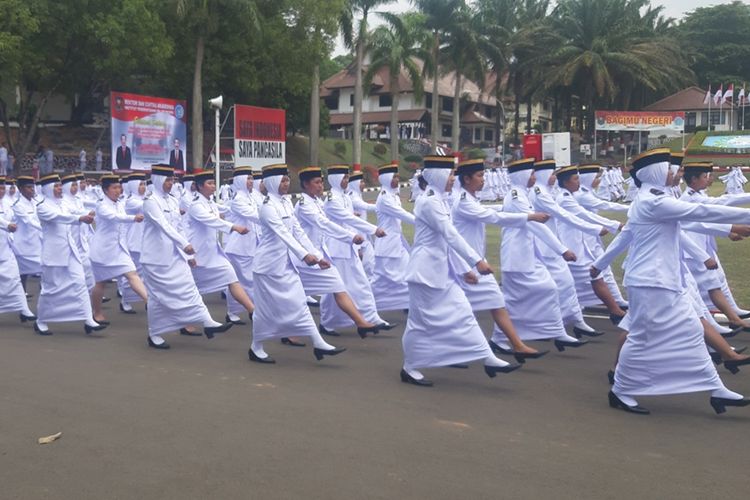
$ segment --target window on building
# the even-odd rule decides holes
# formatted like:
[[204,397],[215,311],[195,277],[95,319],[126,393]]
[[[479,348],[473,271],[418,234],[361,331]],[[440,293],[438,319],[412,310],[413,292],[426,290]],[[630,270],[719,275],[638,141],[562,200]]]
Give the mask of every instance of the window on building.
[[442,131],[441,136],[444,137],[452,137],[452,126],[448,124],[443,124],[442,127]]
[[685,125],[687,131],[691,131],[695,130],[697,117],[695,112],[687,112],[686,115],[686,121]]
[[354,95],[352,94],[350,94],[349,105],[351,107],[355,106],[354,105]]
[[474,141],[477,142],[478,142],[482,140],[481,136],[481,132],[482,132],[481,128],[475,128],[474,131]]
[[392,96],[389,94],[379,95],[379,107],[391,107],[392,105]]
[[[726,113],[719,110],[712,110],[710,120],[711,125],[726,124]],[[701,124],[705,126],[708,124],[708,112],[701,112]]]
[[324,103],[326,107],[330,110],[338,110],[339,108],[339,96],[337,95],[333,95],[324,98]]
[[427,109],[431,109],[432,105],[432,94],[430,93],[426,93],[425,96],[425,106]]
[[442,100],[442,105],[443,111],[450,112],[454,111],[453,110],[453,98],[449,97],[443,97]]
[[493,142],[494,140],[494,130],[487,127],[484,131],[484,138],[485,142]]
[[484,115],[489,118],[492,118],[494,113],[494,111],[493,107],[489,106],[486,106]]

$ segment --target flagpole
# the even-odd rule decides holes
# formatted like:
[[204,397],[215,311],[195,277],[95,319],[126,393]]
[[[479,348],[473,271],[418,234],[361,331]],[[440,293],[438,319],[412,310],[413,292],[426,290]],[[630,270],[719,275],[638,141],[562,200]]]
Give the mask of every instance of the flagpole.
[[708,125],[707,129],[710,133],[711,129],[711,103],[713,100],[713,94],[711,91],[711,87],[709,84],[709,88],[708,92],[709,96],[708,103],[708,117],[707,119]]

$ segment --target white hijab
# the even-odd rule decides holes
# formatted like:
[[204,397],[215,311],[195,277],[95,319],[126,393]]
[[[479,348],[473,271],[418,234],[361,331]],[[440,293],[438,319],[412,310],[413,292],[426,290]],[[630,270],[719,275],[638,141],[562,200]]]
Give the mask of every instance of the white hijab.
[[236,193],[242,192],[248,194],[250,193],[247,186],[248,174],[242,175],[237,175],[233,177],[232,183],[232,187]]
[[283,196],[279,193],[279,189],[283,176],[284,175],[274,175],[266,177],[262,179],[266,189],[269,196],[276,199],[282,199]]
[[328,174],[327,178],[329,183],[331,187],[331,191],[342,194],[345,194],[343,188],[341,187],[341,183],[346,174]]
[[445,195],[446,193],[447,182],[451,174],[452,170],[451,168],[428,168],[423,170],[422,176],[427,182],[429,187],[438,194]]
[[384,173],[379,175],[378,179],[381,185],[381,189],[386,192],[390,194],[398,194],[397,191],[398,188],[395,189],[391,187],[391,183],[395,173],[388,172],[390,173]]
[[508,175],[510,183],[513,187],[521,188],[527,191],[528,187],[529,180],[534,170],[528,168],[515,172],[509,172]]
[[636,175],[641,182],[642,186],[646,190],[653,188],[661,190],[666,186],[667,176],[670,169],[670,165],[669,161],[654,163],[638,170]]

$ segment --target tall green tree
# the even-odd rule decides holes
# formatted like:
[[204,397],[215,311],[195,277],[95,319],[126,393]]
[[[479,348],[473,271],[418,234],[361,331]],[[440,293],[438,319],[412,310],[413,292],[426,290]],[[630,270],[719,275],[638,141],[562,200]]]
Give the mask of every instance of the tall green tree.
[[405,16],[401,16],[390,13],[379,13],[387,23],[378,27],[371,33],[368,51],[371,57],[371,61],[364,76],[364,88],[369,89],[374,76],[384,68],[388,71],[391,101],[390,124],[390,136],[391,162],[399,162],[399,138],[398,129],[399,123],[398,116],[400,93],[400,79],[403,73],[408,79],[414,91],[415,99],[421,99],[423,92],[422,72],[418,60],[423,60],[427,57],[424,50],[418,43],[422,21],[421,16],[413,14]]

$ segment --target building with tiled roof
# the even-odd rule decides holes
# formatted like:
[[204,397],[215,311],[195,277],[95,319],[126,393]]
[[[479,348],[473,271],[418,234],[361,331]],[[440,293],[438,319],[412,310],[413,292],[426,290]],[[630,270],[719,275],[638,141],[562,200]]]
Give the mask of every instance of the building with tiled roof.
[[[678,92],[644,107],[644,111],[667,112],[685,112],[685,132],[694,132],[697,127],[707,127],[709,122],[709,104],[703,104],[707,91],[696,86],[692,86]],[[737,106],[727,103],[720,107],[715,105],[712,100],[710,110],[712,130],[729,130],[732,122],[736,131],[740,113]]]

